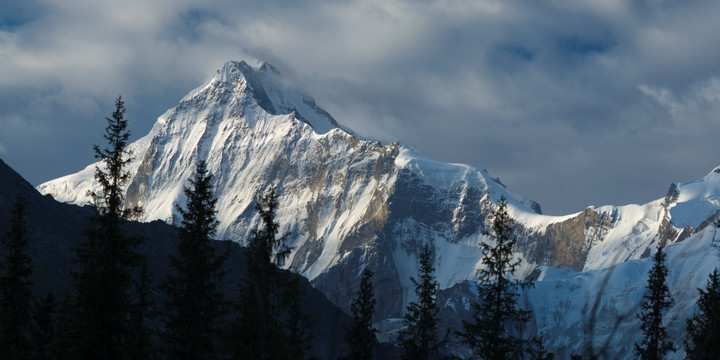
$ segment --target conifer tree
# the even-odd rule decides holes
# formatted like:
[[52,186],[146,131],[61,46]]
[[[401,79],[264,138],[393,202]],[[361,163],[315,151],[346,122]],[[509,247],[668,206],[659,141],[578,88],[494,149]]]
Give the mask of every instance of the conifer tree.
[[53,356],[51,358],[59,360],[75,360],[81,358],[80,354],[81,348],[78,337],[80,327],[78,314],[77,299],[69,291],[65,291],[57,303],[55,314],[54,331],[52,342],[49,344],[50,352]]
[[346,334],[345,339],[350,348],[350,353],[343,359],[350,360],[363,360],[372,359],[373,355],[373,350],[378,341],[376,335],[377,331],[373,326],[373,319],[376,301],[373,286],[371,282],[374,273],[366,267],[362,273],[362,277],[358,294],[353,300],[351,304],[351,310],[353,321],[352,326],[346,326]]
[[10,228],[2,241],[8,252],[1,264],[4,274],[0,279],[0,347],[4,359],[25,359],[29,357],[31,348],[28,337],[29,333],[28,325],[31,317],[31,282],[32,268],[31,261],[26,253],[27,243],[26,202],[22,199],[18,199],[14,202],[10,222]]
[[[544,336],[540,335],[530,339],[528,348],[527,353],[529,359],[534,360],[554,360],[554,354],[546,350],[544,346]],[[570,359],[575,359],[572,355]]]
[[272,184],[256,202],[256,209],[262,221],[262,226],[258,229],[254,229],[248,245],[249,254],[253,262],[256,266],[273,269],[283,266],[292,249],[287,245],[288,233],[280,237],[276,237],[279,231],[279,225],[275,220],[278,203],[277,187]]
[[407,327],[400,335],[400,344],[405,351],[404,358],[422,360],[434,359],[439,357],[440,346],[444,343],[444,339],[440,339],[438,327],[439,323],[437,302],[437,296],[439,289],[439,285],[434,276],[434,269],[431,251],[429,245],[425,245],[420,255],[420,281],[410,278],[415,287],[415,293],[418,299],[408,304],[404,316],[404,322]]
[[668,287],[666,283],[666,279],[668,271],[664,263],[665,259],[665,255],[663,251],[663,247],[659,245],[656,253],[653,258],[653,265],[650,271],[648,281],[647,290],[640,305],[641,311],[637,316],[641,321],[641,329],[643,333],[643,339],[640,344],[636,343],[634,347],[636,356],[640,359],[662,359],[666,354],[675,350],[673,343],[667,336],[665,327],[662,324],[664,314],[671,306],[673,301]]
[[527,351],[527,342],[519,336],[521,326],[529,320],[530,313],[519,308],[518,299],[522,288],[533,285],[529,283],[511,279],[521,263],[520,259],[513,260],[512,251],[516,242],[512,228],[512,221],[507,212],[507,201],[503,196],[498,203],[498,207],[493,213],[492,231],[484,231],[484,235],[489,236],[494,243],[480,243],[484,256],[481,263],[486,266],[478,271],[479,281],[477,288],[479,296],[479,302],[475,304],[475,315],[472,323],[463,321],[463,330],[457,333],[460,337],[462,342],[471,348],[474,358],[495,359],[515,359],[522,358],[523,353]]
[[282,319],[283,335],[285,345],[282,349],[281,359],[292,359],[303,360],[308,358],[313,336],[310,330],[312,322],[308,315],[304,314],[300,300],[302,294],[300,289],[299,282],[300,275],[289,272],[280,272],[280,283],[283,288],[282,291],[281,303],[285,314]]
[[720,276],[716,267],[710,275],[705,289],[699,289],[700,295],[697,303],[698,309],[695,315],[691,318],[687,320],[687,331],[689,336],[685,343],[686,354],[689,359],[716,359],[720,358]]
[[35,300],[32,312],[32,320],[30,332],[30,342],[32,350],[31,354],[31,358],[37,360],[48,360],[56,358],[52,345],[55,341],[57,308],[57,303],[52,292],[49,292],[41,301]]
[[168,298],[165,304],[165,331],[163,337],[167,355],[174,359],[212,359],[217,357],[217,346],[216,341],[219,337],[222,317],[224,313],[225,301],[218,287],[218,281],[224,276],[223,265],[228,254],[217,255],[211,243],[215,235],[218,224],[215,207],[217,201],[212,190],[212,175],[208,173],[205,161],[199,161],[194,176],[190,181],[191,187],[184,188],[187,199],[186,208],[176,207],[182,218],[176,256],[172,256],[170,263],[175,273],[168,276],[163,286]]
[[78,357],[90,359],[119,359],[131,357],[129,339],[143,330],[134,328],[137,322],[131,320],[136,304],[133,287],[136,283],[134,277],[145,258],[137,252],[142,238],[127,235],[121,226],[124,221],[140,214],[141,208],[125,208],[123,190],[130,176],[127,170],[131,154],[125,149],[130,134],[127,128],[124,103],[118,96],[112,118],[106,118],[108,123],[104,136],[108,143],[106,149],[94,145],[95,157],[102,160],[102,167],[96,167],[95,176],[101,187],[101,193],[89,193],[99,215],[91,220],[91,225],[86,231],[86,240],[75,249],[75,262],[79,268],[74,273],[76,332]]
[[152,277],[149,270],[145,255],[141,254],[139,268],[135,273],[133,299],[130,312],[130,332],[127,341],[127,358],[134,359],[142,359],[151,360],[157,357],[154,346],[154,338],[156,331],[152,326],[153,321],[156,320],[157,312],[152,295],[154,286]]
[[235,340],[234,348],[235,358],[272,359],[304,359],[309,348],[310,333],[308,333],[309,321],[303,314],[300,305],[300,294],[296,275],[279,269],[290,254],[291,249],[287,244],[288,234],[278,237],[279,225],[275,219],[278,203],[277,188],[272,184],[257,201],[256,207],[262,223],[258,229],[253,230],[248,245],[248,277],[241,290],[240,308],[241,316],[233,331]]

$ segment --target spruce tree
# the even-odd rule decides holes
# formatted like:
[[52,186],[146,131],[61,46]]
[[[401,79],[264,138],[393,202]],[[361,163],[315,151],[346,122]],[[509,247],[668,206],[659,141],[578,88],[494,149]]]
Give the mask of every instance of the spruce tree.
[[2,242],[8,251],[1,264],[4,274],[0,279],[0,347],[4,359],[25,359],[29,357],[31,348],[28,337],[29,333],[28,325],[31,318],[31,303],[32,299],[31,290],[32,284],[30,278],[33,272],[30,257],[26,254],[27,242],[26,204],[24,199],[18,199],[14,202],[10,220],[9,229]]
[[358,294],[353,300],[351,304],[351,310],[353,321],[352,326],[346,326],[346,334],[345,339],[350,348],[350,353],[343,359],[350,360],[363,360],[372,359],[373,355],[373,350],[378,341],[376,335],[377,331],[373,326],[373,319],[376,301],[373,286],[371,282],[373,273],[370,269],[365,268],[362,273],[362,277]]
[[698,309],[695,315],[691,318],[687,320],[687,326],[688,338],[685,343],[686,354],[689,359],[720,359],[720,276],[716,267],[710,275],[705,289],[698,289],[700,294],[697,304]]
[[217,201],[212,190],[212,175],[208,173],[205,161],[199,161],[190,183],[191,187],[185,187],[185,194],[187,198],[186,209],[177,206],[177,211],[182,215],[182,219],[177,247],[177,256],[172,256],[170,262],[173,272],[165,281],[163,289],[167,295],[164,320],[165,326],[163,337],[167,355],[173,359],[210,359],[217,358],[217,340],[220,334],[222,317],[224,313],[225,301],[218,287],[218,283],[224,275],[223,266],[228,254],[217,255],[211,243],[215,235],[218,224],[215,207]]
[[289,272],[280,272],[280,283],[282,287],[281,303],[283,308],[282,311],[285,315],[282,318],[282,326],[283,330],[282,334],[284,344],[280,358],[285,359],[292,359],[303,360],[308,358],[313,338],[311,331],[312,320],[308,315],[304,314],[300,300],[302,293],[299,284],[300,275]]
[[[544,336],[540,335],[535,337],[530,340],[527,352],[527,358],[534,360],[554,360],[554,354],[546,350],[544,344]],[[571,359],[574,359],[574,356],[571,356]]]
[[308,331],[310,321],[302,312],[300,305],[300,296],[297,275],[279,269],[284,263],[292,250],[287,244],[288,234],[278,237],[279,225],[275,219],[278,205],[277,188],[272,184],[257,200],[256,209],[261,220],[261,227],[253,230],[248,245],[247,261],[248,267],[248,277],[242,287],[239,306],[241,313],[239,321],[233,326],[234,339],[233,350],[236,358],[271,359],[304,359],[309,348],[310,335]]
[[153,298],[154,285],[152,277],[149,270],[145,255],[143,253],[140,260],[139,269],[136,270],[133,282],[133,301],[131,305],[129,325],[131,330],[126,341],[128,351],[126,357],[130,359],[144,359],[151,360],[157,357],[154,346],[154,338],[156,334],[156,330],[152,326],[156,320],[157,312]]
[[278,203],[277,187],[272,184],[256,202],[256,209],[263,225],[258,229],[254,229],[248,245],[249,255],[254,265],[264,268],[263,271],[283,266],[292,249],[287,245],[288,233],[280,237],[276,237],[279,231],[279,225],[275,220]]
[[144,330],[136,328],[137,322],[132,320],[133,311],[137,311],[135,293],[136,277],[144,258],[138,252],[142,239],[125,233],[122,227],[124,221],[137,215],[142,211],[138,208],[125,208],[123,190],[130,176],[127,170],[131,154],[125,149],[130,134],[127,128],[124,103],[118,96],[112,118],[106,118],[108,123],[104,136],[108,143],[106,149],[94,145],[95,157],[102,160],[102,165],[95,168],[95,178],[100,185],[101,193],[90,193],[98,215],[91,219],[91,224],[86,231],[86,240],[75,249],[75,262],[78,268],[74,273],[75,305],[75,336],[77,340],[77,357],[90,359],[120,359],[132,357],[129,340]]
[[32,312],[32,321],[30,331],[30,341],[32,349],[31,358],[37,360],[46,360],[55,359],[56,355],[51,345],[55,342],[56,331],[57,303],[53,293],[49,292],[46,297],[40,300],[35,300]]
[[520,337],[521,326],[529,320],[530,313],[519,308],[518,299],[522,288],[532,286],[532,283],[513,280],[512,277],[521,263],[521,259],[514,260],[512,251],[516,241],[513,234],[512,221],[507,212],[507,201],[503,196],[498,203],[498,207],[493,213],[492,231],[484,230],[484,234],[494,241],[490,243],[481,242],[480,246],[484,253],[482,260],[484,267],[478,270],[479,282],[477,288],[480,301],[474,305],[475,313],[472,323],[463,321],[463,330],[457,333],[461,340],[465,344],[472,350],[474,358],[493,359],[520,359],[528,349],[527,342]]
[[667,336],[665,327],[662,324],[664,314],[671,306],[673,302],[669,289],[666,283],[666,279],[668,271],[664,263],[666,256],[663,251],[663,247],[659,245],[656,253],[653,258],[653,265],[649,273],[647,290],[640,305],[641,311],[637,316],[641,321],[641,329],[643,333],[643,338],[640,343],[636,343],[634,347],[636,356],[640,359],[662,359],[666,354],[675,350],[673,343]]
[[439,323],[437,302],[437,296],[439,289],[439,285],[434,276],[434,270],[432,255],[429,245],[425,245],[419,258],[420,269],[419,282],[412,277],[411,280],[415,287],[415,293],[418,301],[409,302],[404,315],[404,322],[407,328],[400,335],[400,345],[405,350],[404,359],[409,359],[425,360],[438,358],[440,348],[444,341],[440,339],[438,327]]
[[80,329],[78,316],[79,310],[77,307],[77,299],[69,291],[65,291],[57,303],[55,314],[54,331],[53,340],[49,345],[51,354],[53,359],[62,360],[75,360],[81,358],[80,354],[81,348],[78,343],[80,342],[78,338]]

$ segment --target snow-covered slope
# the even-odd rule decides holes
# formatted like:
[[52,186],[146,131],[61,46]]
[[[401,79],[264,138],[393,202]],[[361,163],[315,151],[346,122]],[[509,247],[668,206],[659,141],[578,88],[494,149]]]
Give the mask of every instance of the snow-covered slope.
[[[636,316],[646,290],[648,273],[653,264],[652,257],[623,262],[609,268],[580,272],[549,267],[543,267],[535,288],[527,293],[535,317],[534,321],[539,331],[545,334],[551,348],[555,349],[559,358],[569,358],[570,353],[581,354],[586,346],[592,346],[593,352],[601,358],[632,358],[633,345],[643,339],[639,320]],[[709,274],[720,264],[717,248],[713,248],[717,231],[715,227],[708,227],[684,241],[665,248],[668,271],[667,283],[674,301],[672,306],[664,316],[664,324],[668,329],[668,337],[674,341],[678,351],[668,358],[674,359],[684,359],[683,342],[686,337],[686,319],[694,315],[699,288],[705,288]]]
[[[557,359],[568,359],[573,355],[581,355],[585,358],[612,359],[633,359],[633,345],[643,340],[639,320],[636,316],[647,286],[648,273],[653,264],[652,256],[641,259],[629,260],[607,268],[580,272],[570,269],[545,266],[538,267],[534,273],[535,286],[523,293],[521,300],[523,308],[532,312],[532,317],[525,329],[528,338],[543,333],[546,348],[554,353]],[[720,253],[716,227],[707,227],[681,242],[670,245],[665,248],[668,271],[667,283],[674,302],[664,316],[663,324],[667,329],[669,339],[674,342],[677,351],[669,355],[667,359],[685,359],[683,343],[687,336],[685,329],[686,319],[694,315],[697,308],[698,288],[705,288],[709,274],[720,265]],[[469,319],[472,315],[472,304],[477,300],[473,282],[464,282],[441,292],[441,318],[448,320],[448,326],[459,328],[461,319]]]
[[[541,216],[539,205],[509,191],[485,172],[465,165],[434,162],[397,143],[386,145],[358,138],[344,129],[310,97],[288,87],[276,70],[266,63],[253,67],[244,62],[228,62],[209,82],[187,94],[176,107],[161,115],[149,134],[129,146],[135,157],[129,168],[133,178],[127,189],[127,203],[144,207],[143,221],[159,219],[176,224],[179,219],[174,206],[185,202],[182,191],[198,160],[206,160],[214,178],[220,224],[218,237],[244,242],[259,221],[254,209],[254,197],[273,183],[279,185],[280,205],[277,217],[295,248],[287,265],[307,277],[335,303],[348,309],[362,267],[369,266],[376,272],[375,281],[379,319],[397,316],[412,295],[410,276],[417,276],[417,252],[426,243],[433,245],[439,283],[444,288],[474,278],[482,255],[478,246],[494,204],[502,196],[506,197],[520,242],[517,253],[527,261],[519,276],[528,276],[537,265],[571,268],[577,271],[603,269],[615,264],[646,256],[658,241],[675,243],[700,230],[717,207],[719,177],[715,171],[697,183],[673,185],[665,198],[643,205],[592,208],[565,216]],[[96,164],[92,164],[84,170],[40,185],[37,190],[66,202],[84,204],[86,191],[97,187],[92,177]]]

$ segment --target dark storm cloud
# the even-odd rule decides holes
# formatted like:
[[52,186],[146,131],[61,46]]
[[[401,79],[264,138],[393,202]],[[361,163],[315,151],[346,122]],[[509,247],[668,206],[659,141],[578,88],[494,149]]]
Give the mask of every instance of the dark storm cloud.
[[716,46],[720,5],[710,1],[625,1],[611,0],[493,1],[462,0],[412,1],[153,1],[101,2],[86,0],[70,0],[61,2],[41,1],[4,4],[0,23],[0,155],[35,184],[78,170],[92,160],[90,146],[101,141],[100,133],[115,96],[122,92],[127,104],[135,139],[145,134],[158,116],[230,59],[267,60],[324,106],[337,120],[365,136],[386,141],[399,140],[438,160],[468,163],[490,171],[514,191],[540,202],[547,213],[577,212],[588,205],[650,201],[663,195],[670,182],[696,180],[718,164],[716,138],[720,127],[720,47]]

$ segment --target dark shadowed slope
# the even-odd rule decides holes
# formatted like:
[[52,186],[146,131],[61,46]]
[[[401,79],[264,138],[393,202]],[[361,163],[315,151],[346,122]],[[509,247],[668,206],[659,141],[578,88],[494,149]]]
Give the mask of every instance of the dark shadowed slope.
[[[32,186],[0,159],[0,235],[7,232],[11,206],[17,197],[24,197],[27,201],[28,238],[29,238],[28,252],[34,268],[33,279],[34,286],[33,291],[36,295],[42,295],[49,291],[59,294],[70,289],[73,252],[70,250],[84,239],[83,230],[94,210],[88,206],[82,207],[57,202],[52,197],[39,194]],[[332,303],[319,291],[312,288],[306,279],[301,278],[302,305],[304,310],[315,320],[312,330],[314,337],[312,354],[321,358],[333,359],[345,353],[344,332],[342,323],[350,321],[349,317]],[[129,222],[126,229],[131,233],[146,237],[148,240],[145,245],[149,264],[156,286],[169,272],[169,255],[174,252],[177,239],[177,228],[160,221],[156,221],[149,223]],[[228,298],[237,299],[239,285],[246,274],[244,249],[235,242],[225,241],[216,241],[217,251],[224,251],[229,245],[230,257],[226,264],[228,274],[221,283],[221,287]],[[0,246],[0,256],[4,256],[5,248]],[[156,297],[160,296],[161,291],[153,291]],[[157,298],[156,303],[160,304],[162,299]]]

